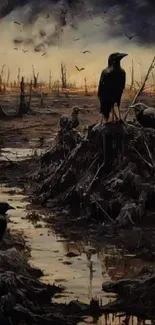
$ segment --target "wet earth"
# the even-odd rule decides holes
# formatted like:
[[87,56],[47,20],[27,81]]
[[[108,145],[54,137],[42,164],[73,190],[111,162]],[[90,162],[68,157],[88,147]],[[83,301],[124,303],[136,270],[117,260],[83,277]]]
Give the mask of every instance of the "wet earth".
[[[114,299],[114,294],[107,294],[102,291],[102,283],[112,280],[116,280],[122,278],[132,277],[138,273],[144,265],[155,267],[155,262],[147,262],[142,259],[138,258],[134,255],[128,254],[122,249],[108,242],[106,245],[100,245],[97,250],[95,244],[88,241],[86,245],[86,240],[78,240],[72,241],[66,240],[58,235],[44,220],[47,214],[41,216],[41,221],[37,219],[32,221],[27,216],[34,214],[39,215],[39,211],[32,209],[28,198],[23,194],[23,190],[17,187],[10,187],[6,184],[1,184],[0,193],[1,191],[1,201],[7,201],[17,209],[9,211],[9,228],[15,230],[22,230],[26,239],[27,244],[31,252],[31,256],[29,261],[31,265],[39,268],[43,271],[44,275],[40,280],[47,283],[54,283],[64,287],[63,293],[55,295],[55,301],[59,303],[64,302],[68,303],[72,300],[78,299],[82,302],[89,303],[92,298],[97,297],[102,300],[103,305]],[[12,159],[18,161],[28,158],[34,153],[29,149],[8,149],[3,151],[1,159]],[[104,315],[98,320],[97,324],[118,324],[124,321],[124,314],[120,316],[118,315]],[[135,325],[138,321],[135,317],[127,318],[128,323],[133,322]],[[92,319],[89,317],[79,324],[92,323]],[[5,151],[5,157],[2,156]],[[38,155],[42,152],[39,150]]]

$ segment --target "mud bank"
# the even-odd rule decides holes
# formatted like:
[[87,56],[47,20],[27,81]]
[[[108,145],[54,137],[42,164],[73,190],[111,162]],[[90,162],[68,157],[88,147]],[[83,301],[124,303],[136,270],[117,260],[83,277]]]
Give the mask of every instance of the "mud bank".
[[48,152],[44,154],[40,161],[40,166],[33,178],[36,183],[36,194],[43,206],[67,208],[72,215],[74,220],[81,219],[88,224],[96,222],[106,226],[108,224],[114,228],[119,227],[132,227],[152,223],[153,219],[155,197],[154,193],[155,169],[154,161],[155,157],[155,131],[151,129],[144,129],[133,123],[107,123],[103,127],[96,125],[89,128],[87,136],[80,138],[74,130],[63,134],[63,140],[60,132],[59,137],[58,144]]

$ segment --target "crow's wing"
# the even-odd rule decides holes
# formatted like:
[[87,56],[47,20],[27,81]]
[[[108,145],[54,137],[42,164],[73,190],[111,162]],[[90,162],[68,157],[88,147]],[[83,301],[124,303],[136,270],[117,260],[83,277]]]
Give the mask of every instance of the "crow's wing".
[[106,69],[102,71],[99,82],[98,89],[98,96],[100,99],[102,92],[103,94],[104,88],[106,88],[106,85],[109,79],[109,74],[108,76],[109,72],[108,69]]

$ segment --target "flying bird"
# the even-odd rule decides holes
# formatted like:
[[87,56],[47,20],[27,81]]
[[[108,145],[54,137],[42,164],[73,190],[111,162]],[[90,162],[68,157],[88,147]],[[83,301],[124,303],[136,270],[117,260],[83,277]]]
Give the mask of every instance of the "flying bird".
[[14,20],[14,24],[21,25],[19,22],[15,21]]
[[77,38],[72,41],[77,41],[81,39],[79,38]]
[[23,53],[27,53],[29,51],[27,50],[23,50]]
[[134,110],[137,121],[144,127],[148,128],[152,128],[155,129],[155,108],[153,107],[148,107],[146,104],[142,103],[137,103],[135,104],[130,106],[130,108],[133,108]]
[[120,108],[120,104],[123,91],[125,87],[126,79],[126,75],[125,70],[121,68],[120,63],[120,62],[123,58],[127,56],[128,55],[124,53],[120,53],[116,52],[111,54],[108,59],[108,67],[102,71],[99,82],[98,91],[98,97],[100,101],[100,111],[102,115],[101,123],[102,125],[104,115],[106,122],[108,121],[110,114],[110,113],[113,109],[113,114],[116,114],[114,110],[114,106],[116,102],[117,103],[119,114],[121,120],[121,116],[119,108]]
[[85,68],[79,68],[79,67],[75,65],[76,68],[79,72],[85,70]]
[[88,53],[92,53],[90,51],[86,50],[84,51],[80,52],[82,53],[85,54]]
[[129,36],[129,35],[125,33],[125,36],[130,40],[131,40],[135,37],[139,35],[137,34],[133,34],[135,35]]
[[99,24],[95,24],[95,26],[99,27],[101,25]]
[[47,53],[43,53],[42,56],[45,56],[46,54]]
[[14,48],[14,50],[18,50],[18,48]]

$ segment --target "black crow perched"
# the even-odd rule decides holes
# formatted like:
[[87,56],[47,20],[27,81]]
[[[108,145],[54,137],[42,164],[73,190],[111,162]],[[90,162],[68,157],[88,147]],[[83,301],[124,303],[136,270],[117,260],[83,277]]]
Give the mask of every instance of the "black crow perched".
[[115,103],[117,103],[119,113],[119,117],[121,120],[120,110],[119,110],[122,94],[125,87],[126,79],[126,75],[125,70],[121,68],[120,63],[121,59],[122,59],[129,54],[122,53],[118,53],[118,52],[110,55],[108,59],[108,67],[102,71],[100,78],[98,89],[98,97],[100,101],[100,111],[102,115],[102,117],[101,124],[103,120],[103,115],[105,118],[107,123],[112,108],[115,115],[114,108]]
[[136,104],[129,106],[134,109],[136,118],[139,123],[144,127],[151,128],[155,129],[155,108],[153,107],[148,107],[146,104],[142,103],[136,103]]
[[79,113],[82,109],[77,106],[75,106],[74,108],[73,106],[73,110],[71,114],[72,115],[66,116],[68,115],[62,115],[60,119],[60,128],[64,130],[70,130],[74,128],[78,127],[79,123],[78,116]]
[[7,226],[7,219],[6,215],[5,215],[7,211],[11,209],[16,209],[8,204],[9,203],[4,202],[0,202],[0,241],[1,241],[6,230]]

